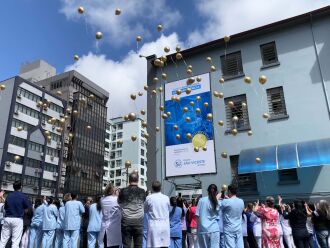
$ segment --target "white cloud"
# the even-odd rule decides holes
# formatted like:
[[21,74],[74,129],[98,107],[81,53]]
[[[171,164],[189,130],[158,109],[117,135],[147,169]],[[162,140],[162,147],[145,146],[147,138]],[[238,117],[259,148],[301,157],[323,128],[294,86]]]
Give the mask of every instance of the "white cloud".
[[[139,112],[142,108],[146,109],[146,103],[145,92],[143,88],[147,81],[147,74],[146,76],[147,67],[146,58],[140,58],[136,52],[130,51],[122,61],[116,61],[109,59],[107,59],[105,55],[96,55],[90,52],[89,54],[81,57],[79,61],[72,65],[67,66],[66,70],[76,70],[111,93],[108,105],[109,109],[108,114],[110,118],[124,115],[130,112]],[[168,45],[173,51],[178,43],[183,47],[180,43],[177,34],[175,33],[168,36],[162,35],[160,38],[153,42],[146,43],[140,48],[139,53],[146,56],[154,54],[158,56],[164,55],[163,48]],[[139,97],[133,102],[130,98],[130,94],[139,92],[140,91],[144,92],[144,97]]]
[[[156,33],[156,26],[161,23],[167,29],[174,26],[180,21],[181,17],[180,13],[176,10],[171,8],[166,4],[166,0],[124,0],[126,1],[114,0],[62,0],[63,5],[61,11],[63,13],[71,20],[83,20],[92,27],[93,31],[100,31],[104,33],[104,40],[108,41],[109,44],[117,46],[131,44],[135,42],[135,36],[140,35],[146,39],[150,38],[152,36],[152,32]],[[77,8],[82,5],[85,9],[85,13],[82,15],[78,15]],[[121,15],[117,16],[115,14],[115,9],[120,8],[122,11]]]
[[195,30],[189,35],[188,40],[189,47],[209,41],[223,37],[225,35],[230,35],[253,28],[294,16],[325,6],[329,4],[329,0],[220,0],[198,0],[196,7],[201,16],[206,19],[205,24],[200,28]]

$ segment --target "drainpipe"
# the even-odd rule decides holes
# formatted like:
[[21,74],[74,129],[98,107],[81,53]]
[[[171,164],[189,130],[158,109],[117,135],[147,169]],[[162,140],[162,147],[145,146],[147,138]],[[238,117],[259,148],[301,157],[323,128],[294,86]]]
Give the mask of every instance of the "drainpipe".
[[310,14],[310,24],[313,41],[313,44],[316,57],[318,67],[321,79],[322,84],[322,88],[324,93],[327,106],[328,114],[330,119],[330,107],[328,95],[326,86],[323,75],[320,62],[317,48],[314,34],[313,25],[312,14]]

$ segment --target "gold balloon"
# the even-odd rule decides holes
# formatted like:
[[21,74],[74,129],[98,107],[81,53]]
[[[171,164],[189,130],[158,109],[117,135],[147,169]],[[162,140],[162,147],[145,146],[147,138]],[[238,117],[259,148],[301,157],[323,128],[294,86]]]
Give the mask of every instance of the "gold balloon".
[[22,126],[18,126],[17,128],[17,132],[18,130],[19,132],[23,130],[23,127]]
[[209,63],[212,63],[212,58],[210,57],[206,57],[206,61]]
[[242,102],[242,107],[245,108],[247,107],[245,106],[247,106],[245,102]]
[[248,84],[250,84],[252,81],[251,77],[247,76],[244,78],[244,82]]
[[60,121],[61,124],[64,124],[65,122],[65,118],[61,118]]
[[95,38],[98,40],[102,39],[103,35],[102,32],[98,31],[97,33],[96,31]]
[[163,112],[162,117],[163,119],[167,119],[168,117],[168,115],[164,113]]
[[219,92],[219,98],[223,98],[224,96],[225,95],[221,92]]
[[90,130],[92,128],[89,124],[88,126],[85,127]]
[[200,96],[196,96],[196,100],[198,101],[202,99],[201,98]]
[[162,75],[161,75],[163,80],[166,80],[167,78],[167,74],[166,73],[162,73]]
[[16,162],[20,160],[20,156],[16,155],[14,157],[14,161]]
[[188,69],[192,70],[193,69],[192,65],[188,65],[187,67],[187,71]]
[[130,97],[133,101],[134,100],[136,99],[136,94],[131,94]]
[[221,190],[222,192],[226,192],[228,190],[228,186],[225,184],[224,183],[221,187]]
[[187,133],[186,136],[187,139],[192,139],[192,134],[191,133]]
[[186,84],[189,85],[193,84],[195,81],[196,80],[192,77],[191,77],[187,79]]
[[202,80],[203,79],[199,76],[197,76],[196,79],[197,82],[201,82]]
[[143,109],[139,112],[143,115],[147,114],[145,113],[147,112]]
[[147,139],[151,136],[147,133],[144,133],[143,137]]
[[124,118],[125,121],[128,121],[129,120],[129,116],[127,115],[125,115]]
[[166,46],[165,48],[164,46],[164,51],[165,53],[169,53],[170,51],[170,47]]
[[219,97],[219,92],[218,91],[214,91],[213,93],[214,97]]
[[220,78],[219,81],[219,83],[224,84],[225,82],[224,78]]
[[171,115],[171,112],[168,112],[166,113],[168,117]]
[[209,104],[208,102],[204,102],[203,106],[206,108],[210,105]]
[[267,119],[271,116],[267,113],[264,113],[263,116],[263,118]]
[[221,126],[225,125],[224,124],[224,121],[221,120],[217,123]]
[[213,117],[212,113],[208,113],[207,115],[207,119],[210,120],[214,119],[213,118]]
[[159,87],[158,90],[159,92],[163,92],[163,87]]
[[[59,127],[57,128],[56,129],[57,132],[61,132],[62,130],[63,129]],[[88,126],[87,127],[88,129]]]
[[182,58],[182,54],[180,53],[176,53],[176,60],[181,60]]
[[176,131],[177,130],[180,128],[176,125],[173,125],[173,127]]
[[164,106],[161,105],[159,108],[160,111],[164,111]]
[[81,14],[83,14],[85,10],[84,11],[84,7],[80,6],[78,9],[78,13]]
[[143,96],[143,92],[138,92],[138,96]]
[[221,157],[226,159],[228,156],[229,155],[225,152],[222,152],[221,155]]
[[78,55],[74,55],[74,60],[77,61],[80,59]]
[[55,122],[57,120],[55,119],[57,118],[53,117],[52,116],[51,121]]
[[160,59],[164,64],[167,60],[167,56],[164,55],[160,57]]
[[146,121],[142,121],[141,126],[142,124],[142,127],[146,128],[147,126],[147,122]]
[[152,90],[151,94],[154,95],[158,94],[157,93],[157,91],[156,90]]
[[155,66],[160,67],[161,65],[162,60],[161,62],[161,60],[157,58],[158,59],[155,59],[153,63],[154,63]]
[[191,75],[192,74],[192,70],[191,69],[187,69],[187,71],[186,71],[188,75]]
[[127,160],[125,162],[125,168],[127,169],[131,167],[131,161]]
[[195,112],[198,114],[201,113],[201,109],[200,108],[196,108]]
[[6,85],[2,84],[0,86],[0,90],[5,90],[6,89]]
[[188,112],[188,107],[184,107],[183,110],[184,113]]
[[160,131],[160,127],[157,126],[155,129],[157,133],[158,132]]
[[238,116],[234,116],[232,119],[233,122],[238,122],[239,120]]
[[194,101],[190,101],[189,105],[190,103],[190,106],[194,106]]
[[235,105],[233,101],[228,101],[228,103],[227,104],[229,108],[233,108]]
[[44,133],[46,136],[50,135],[50,133],[47,129]]
[[261,158],[257,157],[256,159],[256,163],[261,163]]
[[179,95],[182,93],[181,89],[177,89],[179,90],[176,90],[176,94]]
[[136,114],[132,112],[128,114],[129,120],[131,121],[135,121],[136,119]]
[[180,102],[180,97],[176,96],[175,98],[175,102]]
[[55,92],[58,94],[56,95],[62,95],[62,92],[60,91]]
[[134,143],[135,140],[136,142],[137,136],[133,135],[132,134],[131,139]]
[[137,37],[136,35],[136,40],[137,42],[141,42],[142,40],[142,38],[139,34]]
[[123,140],[118,140],[117,143],[119,144],[123,144]]
[[73,133],[69,133],[69,137],[72,138],[74,136]]
[[154,83],[157,83],[159,79],[157,78],[159,77],[154,77],[153,80]]
[[176,139],[179,139],[177,140],[181,139],[181,136],[179,134],[176,134]]
[[190,122],[191,120],[191,118],[189,117],[187,117],[185,118],[186,122]]
[[207,151],[207,147],[205,146],[201,149],[203,149],[203,151]]
[[115,11],[115,15],[117,15],[117,16],[121,14],[121,9],[117,8]]
[[163,27],[161,24],[158,24],[157,27],[157,31],[160,32],[162,31]]
[[197,152],[199,152],[199,147],[194,147],[194,151]]
[[227,44],[230,40],[230,36],[224,36],[224,40]]
[[215,72],[216,70],[216,68],[213,64],[210,68],[211,72]]
[[192,90],[192,89],[188,87],[185,92],[187,93],[185,94],[190,94]]
[[264,84],[266,83],[267,79],[268,78],[264,75],[263,75],[259,77],[259,83],[263,85]]
[[236,136],[238,132],[239,131],[235,128],[231,130],[231,134],[234,136]]
[[176,47],[176,52],[180,52],[181,50],[181,48],[178,44]]
[[253,134],[254,133],[250,130],[247,132],[248,136],[252,136]]

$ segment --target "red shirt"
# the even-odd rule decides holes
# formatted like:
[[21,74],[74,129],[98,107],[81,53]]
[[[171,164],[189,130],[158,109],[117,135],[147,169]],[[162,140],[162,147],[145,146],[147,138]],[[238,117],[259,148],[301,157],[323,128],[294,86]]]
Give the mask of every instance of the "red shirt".
[[197,206],[194,206],[190,208],[189,214],[190,224],[190,228],[194,228],[197,229],[197,218],[196,214]]

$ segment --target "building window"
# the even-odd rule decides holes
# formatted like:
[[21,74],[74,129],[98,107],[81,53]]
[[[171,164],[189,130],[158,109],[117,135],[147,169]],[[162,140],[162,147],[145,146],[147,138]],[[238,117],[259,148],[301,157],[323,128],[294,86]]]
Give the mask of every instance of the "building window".
[[121,187],[121,179],[116,179],[115,182],[115,186],[119,187],[120,185]]
[[22,113],[38,119],[39,117],[39,112],[33,109],[21,104],[16,102],[15,105],[15,112],[19,112],[18,111]]
[[105,142],[105,148],[109,149],[109,142]]
[[116,156],[117,158],[122,156],[122,151],[120,150],[116,152]]
[[115,167],[115,161],[111,161],[110,167],[113,168]]
[[28,131],[34,126],[32,125],[31,125],[25,122],[15,119],[13,119],[12,122],[12,127],[22,127],[24,131]]
[[140,163],[142,165],[144,165],[145,161],[143,158],[141,158]]
[[53,164],[45,163],[44,168],[45,171],[53,172],[57,172],[58,167],[57,166]]
[[30,141],[29,144],[28,149],[34,151],[39,152],[43,152],[43,145],[38,144]]
[[221,65],[222,73],[224,77],[231,77],[240,76],[244,74],[243,69],[242,63],[241,52],[237,52],[221,56]]
[[108,133],[106,133],[105,136],[106,139],[110,139],[110,134]]
[[52,149],[54,148],[47,147],[46,150],[46,154],[54,157],[59,157],[59,151],[56,149]]
[[121,175],[121,170],[119,169],[115,171],[117,172],[115,173],[116,177],[122,176]]
[[[228,130],[234,129],[241,130],[249,130],[250,128],[248,110],[246,98],[246,94],[243,95],[235,96],[227,98],[225,98],[226,112],[227,126]],[[234,106],[233,107],[229,106],[229,102],[233,102]]]
[[293,169],[279,170],[278,173],[279,183],[293,182],[297,182],[298,180],[297,168],[296,170],[295,168]]
[[122,148],[122,143],[118,142],[117,143],[117,148]]
[[115,152],[111,152],[110,157],[110,159],[114,159],[115,157]]
[[145,153],[144,149],[141,149],[141,156],[144,156],[145,154]]
[[118,132],[120,133],[117,133],[117,139],[121,139],[123,137],[123,133],[122,132]]
[[111,127],[110,123],[106,123],[106,130],[110,131],[110,127]]
[[41,168],[41,161],[29,158],[26,158],[26,162],[25,162],[27,167],[36,168]]
[[144,147],[145,147],[145,141],[141,140],[141,146]]
[[117,125],[118,130],[122,130],[123,128],[123,124],[121,123]]
[[112,135],[112,139],[110,140],[115,141],[116,139],[116,135],[114,135],[116,134]]
[[10,145],[11,144],[25,148],[26,144],[26,140],[18,137],[14,136],[11,135],[9,141]]
[[116,167],[121,167],[122,165],[122,161],[120,160],[116,160]]
[[262,57],[263,65],[265,66],[275,64],[279,63],[278,62],[277,52],[275,42],[269,42],[271,43],[264,44],[260,46],[261,53]]
[[267,89],[267,95],[269,111],[270,117],[273,118],[287,117],[287,113],[284,95],[283,89],[282,85],[281,87],[271,88],[272,89]]
[[145,179],[141,178],[141,186],[144,186],[144,180]]
[[22,96],[27,98],[35,102],[41,101],[41,97],[27,90],[20,87],[18,87],[17,94],[17,96]]
[[61,114],[62,114],[64,110],[63,109],[63,108],[51,102],[49,105],[49,109],[50,109]]
[[141,168],[140,171],[141,175],[144,175],[144,168]]

